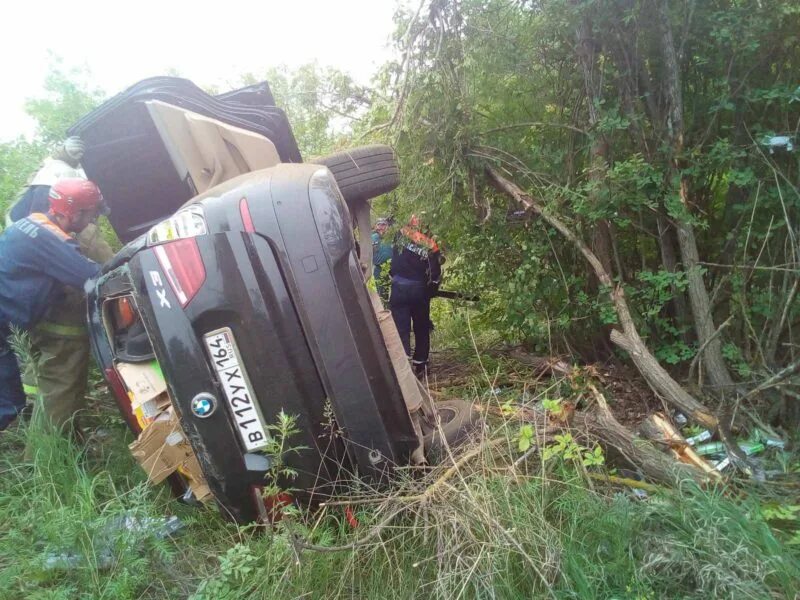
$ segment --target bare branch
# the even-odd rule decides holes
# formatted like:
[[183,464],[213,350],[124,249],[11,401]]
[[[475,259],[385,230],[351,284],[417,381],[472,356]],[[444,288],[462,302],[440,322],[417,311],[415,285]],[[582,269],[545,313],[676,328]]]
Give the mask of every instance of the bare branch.
[[401,90],[392,116],[389,121],[372,127],[359,137],[362,139],[379,131],[392,127],[397,121],[404,106],[410,83],[409,72],[410,68],[408,64],[413,41],[411,37],[412,30],[427,0],[421,0],[417,10],[409,22],[404,38],[404,50],[400,68],[402,79]]
[[570,130],[583,135],[590,135],[587,131],[572,125],[559,123],[539,122],[522,122],[520,123],[512,124],[489,129],[479,133],[477,135],[482,136],[498,132],[519,128],[548,127],[561,128]]

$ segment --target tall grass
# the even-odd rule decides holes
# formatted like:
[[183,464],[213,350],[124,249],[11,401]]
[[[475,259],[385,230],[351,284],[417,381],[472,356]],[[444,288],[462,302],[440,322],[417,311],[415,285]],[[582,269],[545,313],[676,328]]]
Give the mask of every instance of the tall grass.
[[[502,446],[489,446],[423,502],[410,500],[441,478],[445,465],[359,513],[360,531],[348,532],[331,516],[309,526],[283,522],[276,533],[259,537],[228,552],[219,569],[211,572],[194,598],[273,598],[296,597],[393,599],[430,598],[792,598],[799,582],[798,559],[779,542],[758,515],[757,502],[733,502],[720,491],[704,491],[694,488],[664,493],[647,501],[634,500],[629,494],[591,490],[571,465],[564,463],[546,471],[514,469]],[[376,538],[370,536],[376,523],[386,523]]]
[[[224,533],[232,528],[222,523],[213,510],[199,511],[177,504],[164,487],[153,489],[146,485],[144,475],[132,460],[126,446],[130,439],[120,424],[113,429],[111,439],[103,445],[92,443],[86,448],[79,449],[70,439],[49,433],[40,423],[15,425],[0,435],[0,580],[0,598],[139,598],[145,590],[161,588],[165,592],[150,597],[169,597],[165,590],[181,590],[184,597],[196,583],[188,580],[194,574],[178,565],[184,550],[179,540],[159,540],[148,534],[109,526],[123,516],[144,518],[177,513],[188,523],[195,542],[202,544],[204,515],[216,528],[213,534]],[[30,460],[25,459],[25,442],[35,449]]]
[[[443,598],[791,598],[800,587],[800,564],[796,548],[784,544],[761,518],[758,494],[736,497],[724,489],[703,490],[687,487],[638,500],[629,492],[587,479],[583,467],[559,455],[543,464],[536,452],[521,462],[515,436],[519,425],[512,420],[498,420],[468,447],[451,452],[440,465],[423,471],[402,471],[395,485],[348,501],[360,524],[353,529],[339,504],[291,514],[274,528],[236,526],[223,521],[213,507],[199,509],[178,504],[164,486],[150,488],[125,447],[132,440],[113,412],[92,410],[88,422],[109,428],[112,436],[83,450],[64,438],[48,435],[36,424],[15,426],[0,437],[0,598],[184,598],[209,599],[335,598],[394,599]],[[116,530],[108,534],[108,525],[121,515],[154,516],[177,513],[188,525],[175,539],[159,540],[145,533]],[[78,557],[72,565],[48,569],[48,558],[67,553]],[[26,438],[37,451],[28,463],[22,456]]]

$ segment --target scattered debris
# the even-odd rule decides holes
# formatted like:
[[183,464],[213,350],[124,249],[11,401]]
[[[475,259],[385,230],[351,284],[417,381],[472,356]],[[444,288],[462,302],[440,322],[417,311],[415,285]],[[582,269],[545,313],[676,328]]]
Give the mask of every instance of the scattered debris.
[[716,470],[721,472],[723,470],[731,464],[731,460],[730,457],[725,457],[725,458],[715,464],[714,467]]
[[694,446],[700,443],[712,439],[712,432],[708,430],[704,430],[697,434],[691,437],[686,438],[685,442],[691,446]]
[[126,514],[118,517],[109,522],[105,529],[107,532],[111,532],[125,530],[135,533],[153,537],[159,540],[172,536],[183,529],[185,525],[177,516],[159,517],[138,517]]
[[[43,567],[47,570],[69,570],[78,568],[84,565],[86,561],[83,555],[72,553],[65,553],[57,554],[53,553],[46,556]],[[107,569],[113,564],[113,557],[107,549],[101,552],[97,552],[95,556],[95,564],[98,569]]]
[[[524,422],[533,424],[537,445],[544,446],[553,435],[567,428],[578,436],[585,435],[602,445],[609,454],[637,467],[647,480],[673,484],[682,479],[692,479],[702,484],[718,481],[722,474],[736,460],[728,455],[734,447],[738,458],[752,457],[771,449],[783,450],[787,443],[769,428],[756,430],[749,439],[730,440],[727,446],[711,426],[701,430],[689,424],[697,418],[691,418],[682,410],[671,410],[669,416],[659,411],[651,390],[632,373],[617,365],[604,365],[573,366],[556,357],[547,358],[528,354],[519,346],[489,350],[490,355],[511,360],[512,370],[494,384],[486,394],[492,397],[504,396],[502,406],[488,406],[488,412],[504,417],[514,414]],[[543,406],[543,397],[531,383],[543,375],[569,380],[580,376],[580,388],[585,390],[587,378],[602,384],[604,393],[590,383],[588,387],[595,402],[580,401],[578,405],[561,400],[563,419]],[[454,384],[449,361],[446,367],[433,368],[434,378],[443,387]],[[747,467],[757,474],[761,468],[748,460]],[[613,400],[613,414],[603,397],[605,393]],[[467,375],[458,372],[458,384],[464,384]],[[630,431],[638,427],[641,438]],[[673,459],[683,464],[677,471]],[[646,444],[642,438],[652,440],[654,445]]]
[[160,413],[170,405],[170,400],[167,394],[166,381],[156,360],[144,363],[127,363],[121,362],[117,363],[117,369],[126,386],[131,403],[131,409],[140,427],[144,429],[156,419]]
[[760,441],[767,447],[772,448],[776,448],[783,451],[786,447],[786,442],[778,437],[767,432],[762,429],[757,429],[754,435],[754,438]]
[[211,498],[211,493],[191,445],[182,430],[168,393],[165,379],[157,360],[140,363],[118,362],[116,368],[124,382],[131,404],[131,409],[142,431],[136,441],[129,446],[133,456],[147,474],[149,481],[155,485],[177,471],[182,475],[189,487],[186,498],[202,502]]
[[[697,446],[695,450],[700,456],[720,455],[724,455],[726,451],[724,443],[720,442],[709,442]],[[752,456],[765,450],[765,445],[760,442],[752,441],[738,441],[737,444],[747,456]]]
[[781,135],[781,136],[767,136],[762,143],[770,149],[770,154],[774,153],[776,149],[783,149],[791,153],[794,149],[793,137]]
[[[111,549],[116,539],[121,532],[131,534],[128,544],[132,546],[141,543],[144,539],[149,538],[160,540],[173,536],[183,529],[185,525],[177,516],[159,517],[139,517],[129,514],[123,514],[107,522],[100,530],[93,541],[94,555],[95,559],[94,566],[99,569],[110,568],[115,560]],[[43,567],[47,570],[71,570],[87,565],[86,556],[80,553],[73,552],[49,553],[45,558]]]

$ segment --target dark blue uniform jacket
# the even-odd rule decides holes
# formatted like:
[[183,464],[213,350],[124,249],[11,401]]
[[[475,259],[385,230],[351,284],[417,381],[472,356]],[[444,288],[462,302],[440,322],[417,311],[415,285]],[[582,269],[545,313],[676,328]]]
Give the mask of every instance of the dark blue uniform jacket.
[[77,242],[42,213],[34,213],[13,224],[0,235],[0,326],[11,324],[26,329],[36,324],[49,306],[60,300],[62,283],[82,290],[86,280],[97,274],[100,266],[81,255]]

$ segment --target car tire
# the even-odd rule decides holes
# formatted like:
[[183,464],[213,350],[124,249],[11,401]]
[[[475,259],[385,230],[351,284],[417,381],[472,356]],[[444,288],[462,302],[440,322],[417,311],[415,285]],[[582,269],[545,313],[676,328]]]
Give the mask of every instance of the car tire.
[[462,400],[448,400],[433,404],[440,424],[422,421],[422,429],[425,452],[429,457],[438,458],[443,455],[447,447],[454,447],[465,441],[471,433],[479,428],[481,420],[477,412],[473,408],[471,404]]
[[366,201],[393,190],[399,185],[399,168],[394,150],[388,145],[367,145],[312,160],[312,163],[326,166],[332,173],[345,200],[349,204],[361,201]]

